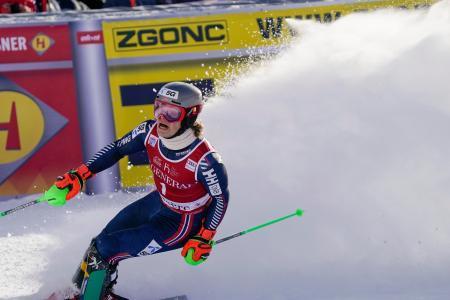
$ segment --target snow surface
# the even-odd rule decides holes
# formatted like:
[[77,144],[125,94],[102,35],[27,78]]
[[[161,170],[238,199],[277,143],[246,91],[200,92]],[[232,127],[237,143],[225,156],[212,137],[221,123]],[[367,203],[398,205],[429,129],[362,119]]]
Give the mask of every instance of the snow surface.
[[[206,108],[203,117],[209,139],[221,152],[229,172],[231,203],[218,235],[225,236],[302,208],[306,211],[302,218],[289,220],[217,246],[207,263],[194,267],[185,264],[178,251],[123,261],[120,267],[118,292],[133,299],[157,299],[184,293],[191,299],[450,299],[450,254],[450,165],[449,161],[450,145],[450,1],[443,1],[426,11],[386,11],[349,15],[330,25],[300,22],[290,24],[302,34],[279,56],[261,64],[238,79],[225,96],[212,99]],[[42,299],[53,290],[66,286],[88,243],[119,210],[142,195],[119,192],[110,195],[82,196],[59,209],[40,204],[0,220],[0,299]],[[0,210],[5,210],[33,198],[0,202]]]

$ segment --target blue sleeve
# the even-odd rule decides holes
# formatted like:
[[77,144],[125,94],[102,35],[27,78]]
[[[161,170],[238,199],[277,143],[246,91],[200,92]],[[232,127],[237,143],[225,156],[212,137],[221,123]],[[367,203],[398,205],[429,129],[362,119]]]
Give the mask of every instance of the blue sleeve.
[[197,171],[197,178],[204,186],[211,196],[212,200],[207,210],[204,226],[207,229],[216,230],[223,218],[227,209],[229,200],[228,179],[226,169],[219,154],[215,153],[210,153],[203,158],[200,162]]
[[155,121],[150,120],[142,123],[121,138],[104,147],[91,158],[86,164],[90,171],[95,174],[100,172],[112,166],[122,158],[127,155],[141,151],[145,149],[145,139]]

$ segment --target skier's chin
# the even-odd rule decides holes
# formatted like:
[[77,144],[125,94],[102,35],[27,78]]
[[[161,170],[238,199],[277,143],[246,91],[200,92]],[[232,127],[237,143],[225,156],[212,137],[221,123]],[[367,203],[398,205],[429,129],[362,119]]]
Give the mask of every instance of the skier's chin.
[[157,127],[157,131],[158,135],[163,137],[165,138],[169,138],[174,134],[172,134],[169,126],[165,124],[159,123]]

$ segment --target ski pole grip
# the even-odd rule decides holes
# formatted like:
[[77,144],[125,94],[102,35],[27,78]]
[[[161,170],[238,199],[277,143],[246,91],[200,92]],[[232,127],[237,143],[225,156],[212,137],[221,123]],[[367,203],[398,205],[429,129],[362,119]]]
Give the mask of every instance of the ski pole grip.
[[48,204],[52,206],[63,206],[66,202],[66,197],[69,191],[69,188],[59,189],[56,185],[52,185],[49,189],[49,190],[45,191],[43,196],[41,197],[42,201],[47,201]]
[[187,253],[185,257],[184,258],[186,263],[190,265],[195,266],[200,264],[204,262],[206,260],[202,258],[201,258],[197,261],[196,262],[193,258],[194,250],[193,248],[190,248]]

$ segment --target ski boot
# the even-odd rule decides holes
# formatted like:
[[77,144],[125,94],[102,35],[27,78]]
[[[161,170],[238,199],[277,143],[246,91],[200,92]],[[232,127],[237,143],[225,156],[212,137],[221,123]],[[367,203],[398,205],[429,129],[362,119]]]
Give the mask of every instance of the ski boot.
[[106,287],[105,292],[104,298],[101,300],[130,300],[127,298],[125,298],[114,293],[114,286],[117,282],[118,276],[118,262],[117,264],[111,265],[110,266],[110,282],[108,286]]
[[117,278],[112,282],[111,277],[112,273],[117,273],[117,265],[111,265],[102,258],[96,247],[95,240],[93,240],[87,250],[79,267],[75,273],[72,280],[76,287],[80,289],[80,298],[87,299],[95,299],[104,300],[107,294],[107,288],[111,286],[116,282]]
[[87,263],[87,259],[88,255],[93,247],[94,247],[95,240],[93,239],[84,254],[81,262],[72,278],[72,281],[78,289],[81,289],[81,287],[86,269]]

